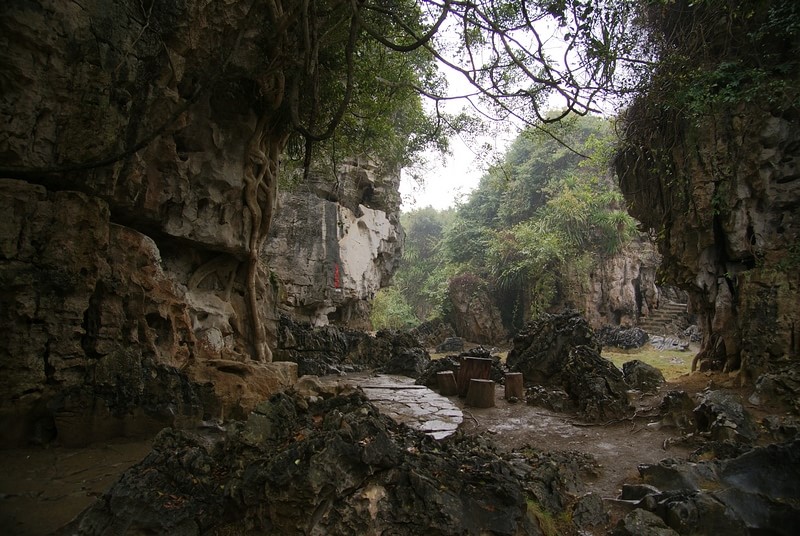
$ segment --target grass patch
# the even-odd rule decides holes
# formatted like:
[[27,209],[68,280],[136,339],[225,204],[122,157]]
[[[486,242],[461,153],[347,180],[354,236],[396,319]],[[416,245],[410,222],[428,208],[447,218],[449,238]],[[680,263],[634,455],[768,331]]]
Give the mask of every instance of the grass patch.
[[666,380],[671,381],[691,372],[691,364],[695,354],[691,351],[657,350],[648,344],[641,348],[626,351],[617,349],[604,349],[602,355],[613,362],[617,367],[621,369],[623,363],[636,359],[660,369]]

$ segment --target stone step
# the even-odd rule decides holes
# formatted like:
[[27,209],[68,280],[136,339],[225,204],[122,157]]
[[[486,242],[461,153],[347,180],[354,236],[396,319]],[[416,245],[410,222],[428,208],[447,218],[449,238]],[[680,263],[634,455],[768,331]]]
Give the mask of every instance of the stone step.
[[687,313],[687,304],[683,304],[672,302],[663,303],[658,309],[653,310],[651,314],[640,321],[638,326],[646,332],[655,334],[660,332],[665,331],[666,326],[678,317]]

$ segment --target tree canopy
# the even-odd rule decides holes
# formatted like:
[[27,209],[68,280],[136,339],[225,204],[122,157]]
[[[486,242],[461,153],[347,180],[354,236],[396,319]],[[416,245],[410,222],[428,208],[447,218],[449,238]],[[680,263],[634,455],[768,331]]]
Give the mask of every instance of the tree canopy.
[[448,281],[463,274],[480,279],[493,289],[510,328],[518,327],[532,315],[559,303],[574,301],[573,283],[587,277],[598,261],[619,252],[636,233],[636,223],[627,213],[610,168],[615,138],[608,121],[594,117],[576,117],[561,128],[563,137],[589,157],[584,159],[550,137],[535,130],[524,131],[511,145],[502,164],[490,170],[467,200],[454,211],[438,212],[429,207],[403,215],[408,237],[404,262],[395,279],[398,291],[385,299],[405,299],[422,321],[437,315],[446,315]]

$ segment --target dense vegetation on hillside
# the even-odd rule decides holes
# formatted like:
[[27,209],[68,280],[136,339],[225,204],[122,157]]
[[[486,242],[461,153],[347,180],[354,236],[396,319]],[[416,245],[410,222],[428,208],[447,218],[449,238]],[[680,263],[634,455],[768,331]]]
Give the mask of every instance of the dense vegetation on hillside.
[[616,252],[636,233],[636,223],[627,213],[609,168],[614,138],[610,122],[596,117],[572,117],[568,123],[560,126],[559,138],[575,150],[540,132],[529,130],[522,133],[509,148],[502,164],[493,168],[482,178],[478,187],[458,209],[440,212],[429,207],[405,214],[403,222],[407,235],[403,265],[395,277],[395,286],[382,292],[376,300],[373,321],[376,327],[399,327],[412,325],[436,316],[446,317],[449,305],[448,288],[453,281],[466,277],[480,281],[495,296],[506,326],[514,330],[535,314],[559,304],[574,305],[576,288],[568,283],[585,279],[599,258]]

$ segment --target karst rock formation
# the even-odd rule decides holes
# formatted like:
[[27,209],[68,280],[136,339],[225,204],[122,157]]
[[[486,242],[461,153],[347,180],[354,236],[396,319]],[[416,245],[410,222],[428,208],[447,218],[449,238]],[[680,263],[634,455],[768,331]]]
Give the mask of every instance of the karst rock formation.
[[[168,425],[245,416],[258,402],[296,381],[296,364],[253,359],[247,265],[253,224],[245,193],[252,138],[263,121],[253,94],[273,82],[258,79],[266,26],[252,19],[249,2],[143,2],[112,0],[105,2],[60,2],[4,3],[0,10],[0,28],[4,50],[0,59],[0,211],[0,423],[3,445],[58,439],[63,445],[77,445],[112,436],[151,433]],[[365,325],[366,302],[391,276],[403,236],[397,219],[399,170],[386,170],[365,158],[338,161],[335,172],[312,171],[310,180],[279,194],[272,236],[261,249],[254,303],[270,346],[275,344],[281,311],[322,324],[332,319],[350,326]]]

